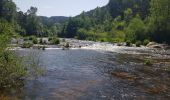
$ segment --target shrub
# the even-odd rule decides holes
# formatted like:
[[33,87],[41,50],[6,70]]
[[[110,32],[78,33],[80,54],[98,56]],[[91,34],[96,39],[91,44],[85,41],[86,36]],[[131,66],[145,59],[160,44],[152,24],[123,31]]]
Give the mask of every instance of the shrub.
[[69,46],[71,45],[67,42],[65,46],[67,48],[71,47]]
[[150,41],[147,39],[145,39],[143,43],[143,45],[145,45],[146,46]]
[[[28,61],[29,63],[26,64],[25,59],[24,61],[23,57],[19,57],[15,52],[11,51],[10,51],[6,48],[9,47],[8,43],[9,43],[12,36],[15,32],[13,31],[15,31],[11,25],[7,22],[1,22],[0,20],[0,89],[4,88],[11,87],[18,85],[22,85],[20,84],[24,82],[22,81],[26,76],[31,75],[33,74],[29,72],[31,72],[35,73],[40,71],[37,71],[37,65],[34,69],[33,67],[32,60]],[[26,47],[29,45],[29,48],[31,43],[24,43]],[[28,70],[28,69],[32,69],[33,70]]]
[[29,39],[29,37],[24,37],[24,41],[28,41]]
[[137,47],[140,47],[142,44],[142,42],[140,41],[138,41],[135,43]]
[[31,41],[33,41],[33,44],[37,44],[38,42],[37,38],[35,38]]
[[96,40],[92,37],[87,37],[86,40],[93,41],[94,41]]
[[108,41],[107,38],[99,38],[99,41],[102,42],[107,42]]
[[59,38],[55,37],[55,39],[54,37],[52,41],[53,43],[54,44],[60,44],[60,42]]
[[43,44],[43,42],[42,38],[40,38],[39,43],[42,44]]
[[13,85],[17,85],[19,84],[19,80],[23,77],[26,76],[27,72],[26,68],[24,66],[23,61],[21,57],[19,57],[13,53],[8,51],[4,51],[6,52],[1,52],[0,57],[0,73],[1,71],[0,76],[0,87],[11,87]]
[[18,81],[27,74],[26,72],[26,68],[24,67],[22,62],[23,62],[21,57],[19,57],[12,52],[13,51],[8,51],[7,46],[8,48],[8,44],[11,38],[14,33],[15,30],[13,28],[8,22],[4,21],[1,21],[0,19],[0,88],[9,87],[10,87],[15,84],[18,84]]
[[149,66],[152,65],[152,61],[148,59],[144,61],[144,64]]
[[131,41],[127,40],[129,41],[126,41],[126,46],[131,46]]
[[34,36],[31,36],[30,35],[29,40],[33,40],[37,37]]
[[52,39],[54,38],[50,37],[49,36],[48,41],[52,41]]
[[29,48],[33,46],[33,44],[29,42],[25,42],[22,47],[23,48]]

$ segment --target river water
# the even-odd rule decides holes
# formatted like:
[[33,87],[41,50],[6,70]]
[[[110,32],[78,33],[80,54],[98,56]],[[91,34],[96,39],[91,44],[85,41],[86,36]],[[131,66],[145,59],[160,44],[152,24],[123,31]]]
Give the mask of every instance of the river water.
[[[22,87],[12,88],[14,89],[5,90],[0,98],[4,98],[12,100],[73,100],[165,100],[169,98],[169,82],[166,82],[167,80],[169,81],[169,72],[162,72],[158,76],[153,73],[148,72],[150,67],[144,66],[143,63],[144,58],[151,57],[152,50],[135,50],[137,54],[131,54],[125,53],[104,51],[100,50],[80,49],[63,50],[57,49],[49,49],[44,51],[40,50],[33,50],[28,49],[24,50],[20,50],[19,53],[21,55],[30,54],[39,60],[40,65],[45,71],[44,75],[39,77],[35,79],[26,79]],[[161,81],[162,74],[167,77],[162,84]],[[156,78],[157,78],[156,82],[161,84],[155,84],[151,82]],[[144,67],[148,70],[143,70]],[[167,88],[163,90],[160,88]],[[156,88],[154,87],[159,86]],[[166,85],[166,87],[163,86]]]

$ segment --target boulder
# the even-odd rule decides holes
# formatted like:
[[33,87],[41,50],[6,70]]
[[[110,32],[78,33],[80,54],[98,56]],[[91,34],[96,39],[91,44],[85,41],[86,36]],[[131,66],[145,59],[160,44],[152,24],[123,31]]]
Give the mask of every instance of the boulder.
[[160,44],[155,42],[151,42],[147,44],[147,47],[152,48],[165,49],[169,48],[169,45],[165,44]]
[[149,42],[147,45],[147,47],[152,48],[162,48],[162,45],[159,44],[155,42]]

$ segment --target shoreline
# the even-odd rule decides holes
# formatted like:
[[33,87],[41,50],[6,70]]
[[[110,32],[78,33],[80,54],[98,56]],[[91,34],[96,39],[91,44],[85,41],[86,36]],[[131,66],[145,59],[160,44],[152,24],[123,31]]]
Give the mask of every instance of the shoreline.
[[[163,48],[167,46],[170,47],[168,45],[155,43],[154,42],[150,42],[147,46],[143,46],[137,47],[133,46],[129,47],[130,46],[125,46],[125,43],[120,43],[124,45],[119,46],[118,44],[121,44],[119,43],[100,42],[88,41],[84,40],[70,39],[66,38],[65,41],[66,42],[62,42],[58,45],[47,45],[49,44],[43,45],[39,44],[35,44],[30,48],[23,48],[20,46],[18,46],[14,44],[11,44],[17,47],[11,47],[7,49],[12,50],[21,50],[32,49],[43,50],[41,49],[48,50],[64,50],[66,49],[67,51],[67,48],[64,47],[65,43],[69,43],[69,47],[68,49],[73,50],[77,49],[92,50],[102,51],[111,52],[127,54],[140,54],[142,53],[137,51],[146,51],[141,54],[148,54],[150,52],[155,53],[153,52],[157,52],[159,54],[170,55],[170,49],[165,49]],[[59,39],[62,40],[62,38]]]

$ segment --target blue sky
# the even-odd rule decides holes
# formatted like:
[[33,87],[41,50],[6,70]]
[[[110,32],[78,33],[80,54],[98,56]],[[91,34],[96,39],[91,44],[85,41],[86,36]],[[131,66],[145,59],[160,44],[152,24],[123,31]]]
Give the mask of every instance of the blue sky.
[[110,1],[108,0],[13,0],[17,5],[18,8],[20,8],[20,10],[26,12],[30,7],[31,6],[37,7],[38,9],[38,15],[46,16],[50,17],[51,16],[74,16],[79,14],[83,11],[88,11],[95,8],[99,6],[100,7],[105,5]]

